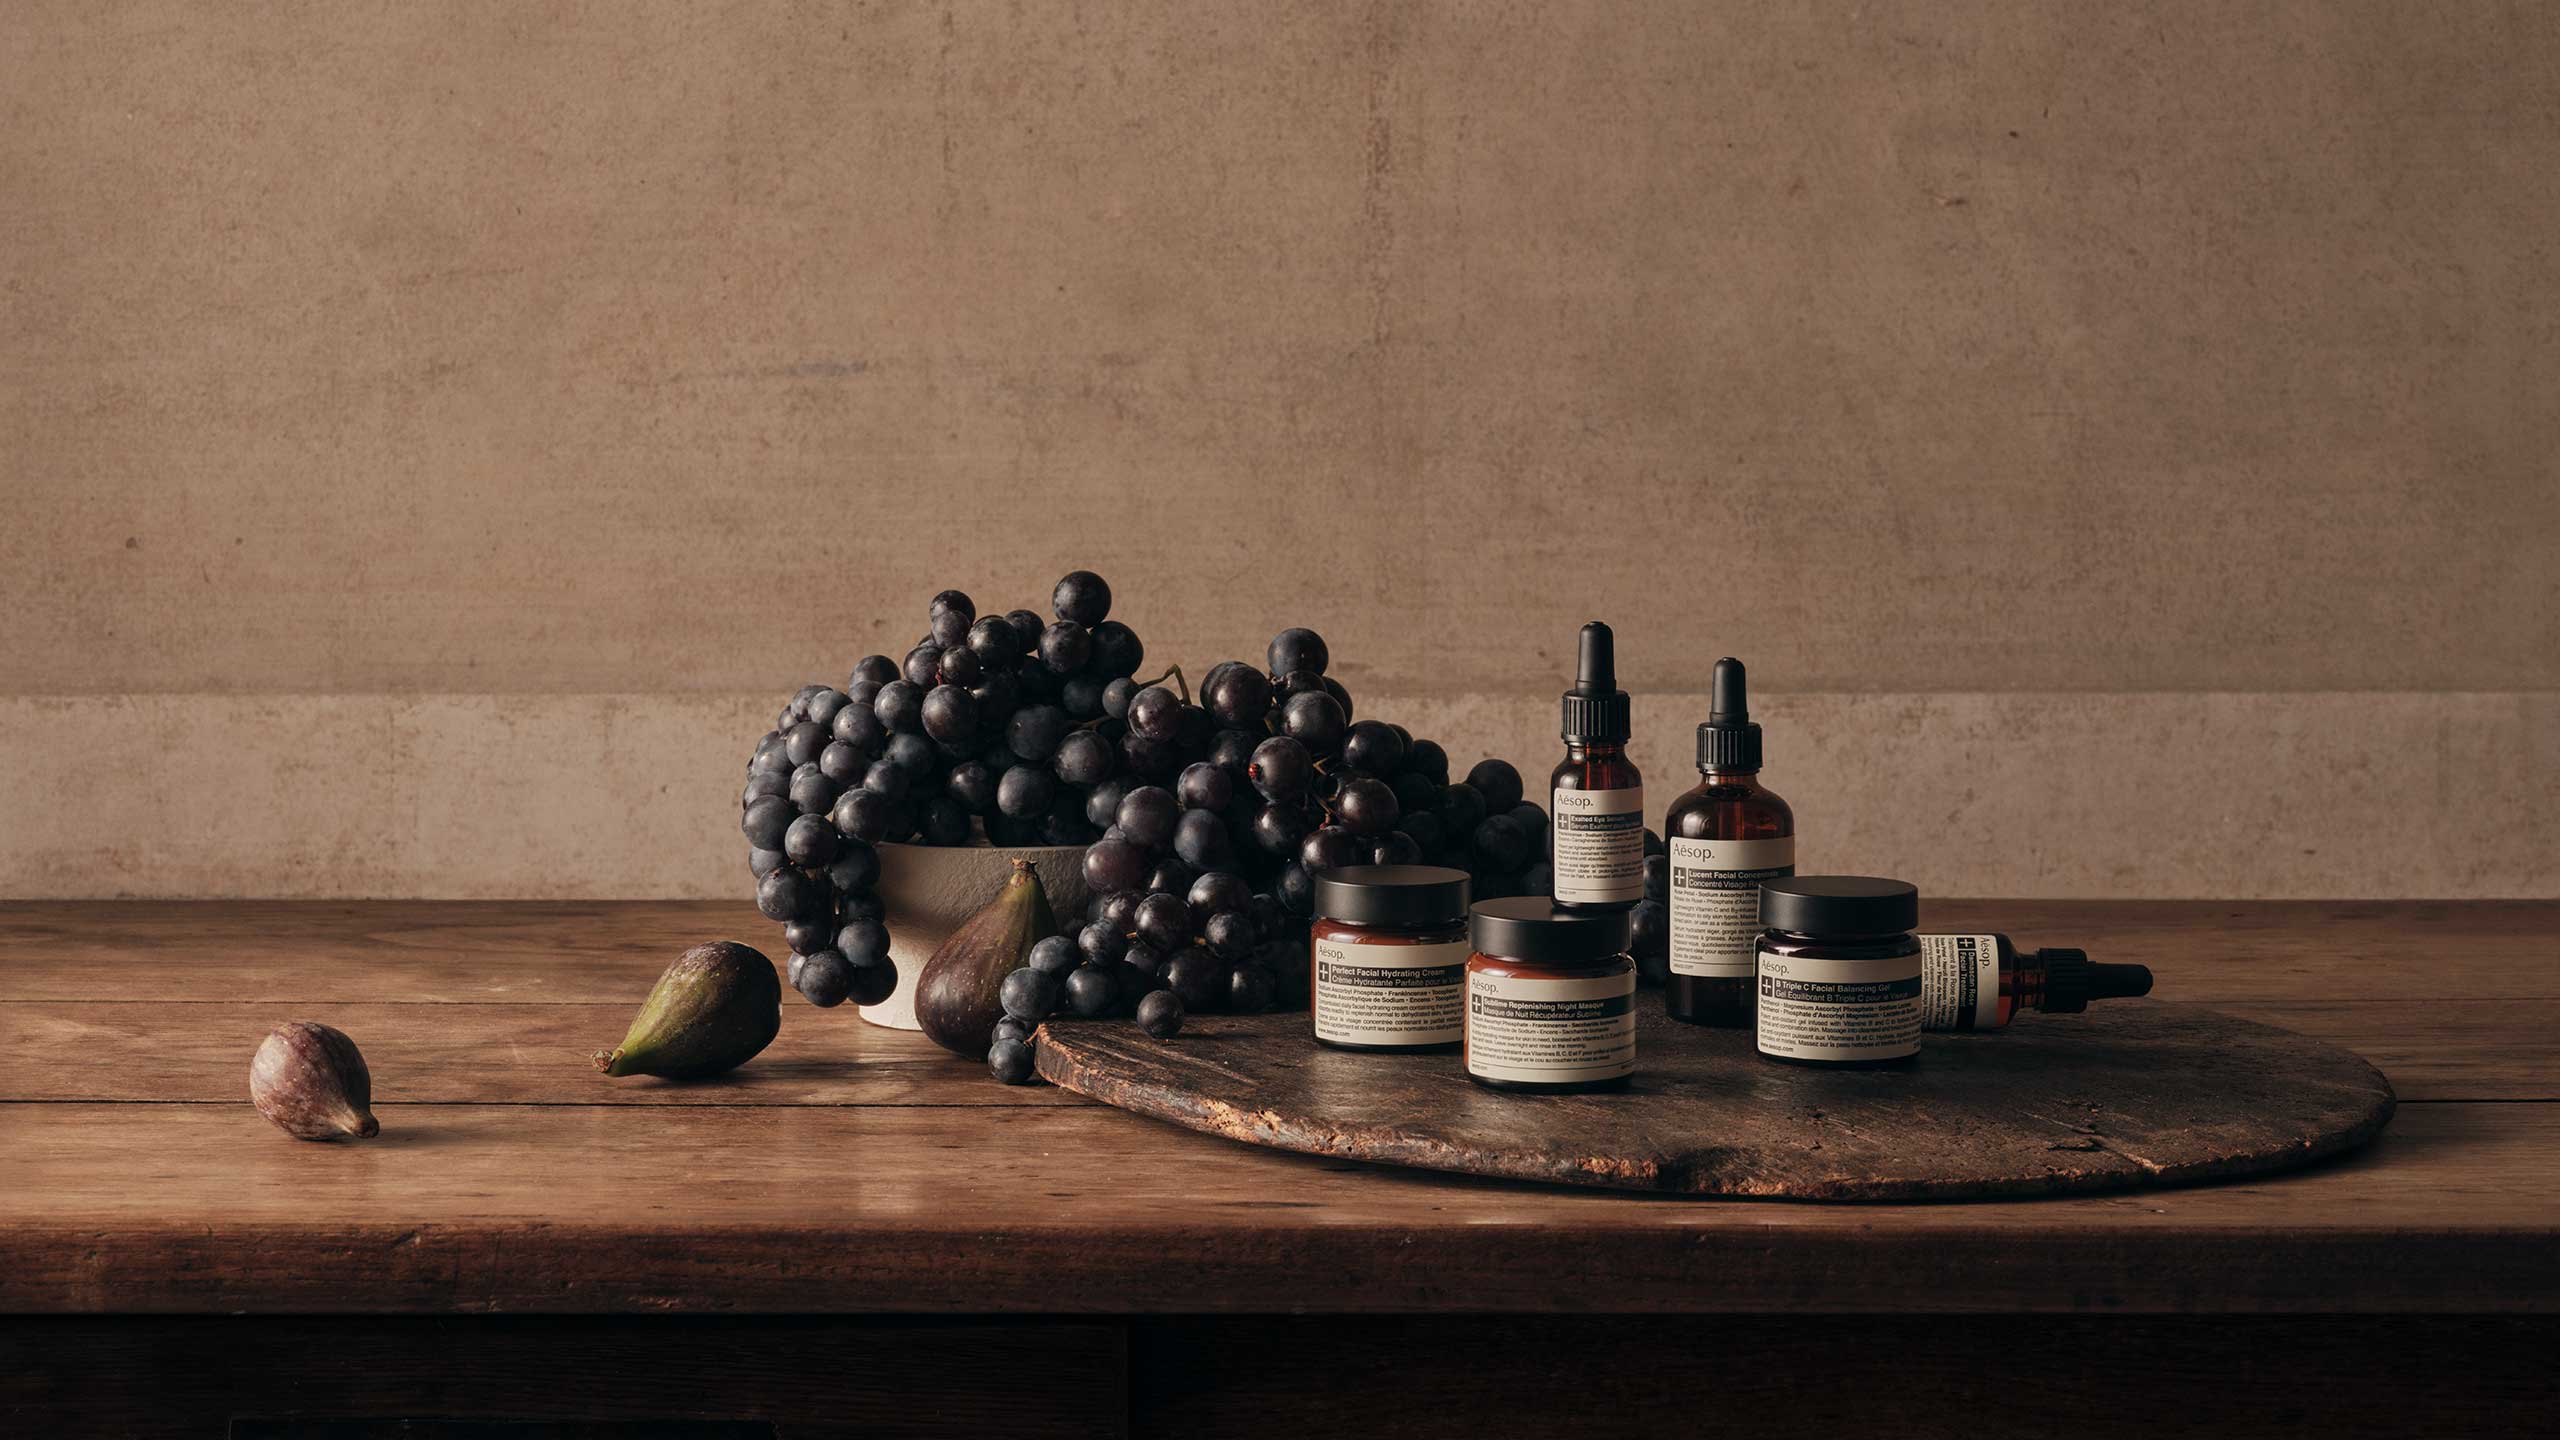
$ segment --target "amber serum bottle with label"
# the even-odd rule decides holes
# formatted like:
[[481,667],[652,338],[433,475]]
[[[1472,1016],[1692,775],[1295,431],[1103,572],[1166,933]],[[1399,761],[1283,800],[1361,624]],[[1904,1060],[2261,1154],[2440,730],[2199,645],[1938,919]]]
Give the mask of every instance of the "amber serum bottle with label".
[[1699,782],[1672,802],[1663,825],[1669,854],[1669,950],[1665,1000],[1669,1017],[1693,1024],[1733,1027],[1752,1025],[1761,882],[1795,874],[1795,823],[1789,804],[1759,783],[1763,732],[1749,717],[1745,668],[1729,656],[1713,666],[1709,718],[1696,729]]
[[1554,904],[1567,911],[1624,911],[1643,897],[1645,823],[1641,775],[1624,751],[1631,732],[1631,698],[1616,685],[1612,631],[1596,620],[1581,627],[1576,684],[1562,696],[1562,732],[1566,756],[1551,775],[1551,852]]

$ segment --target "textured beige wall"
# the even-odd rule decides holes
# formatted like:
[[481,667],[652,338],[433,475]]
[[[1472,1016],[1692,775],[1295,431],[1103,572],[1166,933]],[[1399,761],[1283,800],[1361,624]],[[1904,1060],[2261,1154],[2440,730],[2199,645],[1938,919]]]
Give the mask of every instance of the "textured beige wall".
[[639,5],[198,6],[17,1],[0,18],[0,893],[726,893],[735,888],[723,803],[763,701],[914,636],[924,597],[947,583],[1014,604],[1079,563],[1109,573],[1155,654],[1203,666],[1297,622],[1326,631],[1348,684],[1474,748],[1540,761],[1573,625],[1615,620],[1665,781],[1713,657],[1740,652],[1797,733],[1772,737],[1848,861],[1983,894],[2560,894],[2560,6],[2407,4]]

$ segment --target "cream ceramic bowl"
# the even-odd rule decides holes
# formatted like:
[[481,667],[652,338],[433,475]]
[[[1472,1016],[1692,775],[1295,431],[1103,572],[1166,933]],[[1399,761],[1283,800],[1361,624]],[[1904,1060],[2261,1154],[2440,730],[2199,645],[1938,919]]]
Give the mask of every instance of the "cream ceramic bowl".
[[979,846],[945,847],[902,844],[879,845],[880,873],[878,888],[890,937],[890,957],[898,973],[897,988],[884,1003],[858,1009],[862,1019],[875,1025],[910,1030],[920,1029],[914,1010],[915,983],[925,963],[954,929],[999,894],[1018,859],[1032,863],[1062,928],[1080,924],[1089,894],[1082,875],[1083,846],[1012,848]]

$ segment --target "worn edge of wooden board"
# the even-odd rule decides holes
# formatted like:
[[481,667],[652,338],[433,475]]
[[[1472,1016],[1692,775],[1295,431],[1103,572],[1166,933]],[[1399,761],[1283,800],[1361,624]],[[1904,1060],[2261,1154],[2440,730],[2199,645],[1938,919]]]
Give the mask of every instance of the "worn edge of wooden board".
[[[2315,1051],[2324,1062],[2366,1080],[2359,1115],[2341,1126],[2248,1150],[2165,1164],[2095,1141],[2091,1148],[2124,1158],[2125,1165],[2046,1169],[2045,1174],[2008,1177],[1834,1177],[1818,1182],[1734,1178],[1734,1172],[1666,1157],[1596,1153],[1594,1147],[1467,1147],[1436,1133],[1311,1113],[1287,1114],[1171,1082],[1169,1072],[1212,1073],[1249,1083],[1251,1078],[1210,1057],[1185,1052],[1180,1038],[1163,1042],[1136,1031],[1090,1024],[1043,1025],[1034,1050],[1039,1074],[1052,1083],[1144,1117],[1239,1143],[1332,1159],[1405,1166],[1438,1172],[1699,1199],[1762,1199],[1830,1203],[1957,1201],[2101,1194],[2247,1179],[2294,1170],[2361,1147],[2383,1132],[2398,1103],[2388,1078],[2363,1057],[2312,1037],[2201,1007],[2159,1005],[2153,1010],[2182,1012],[2181,1021],[2210,1020],[2279,1037],[2279,1043]],[[1299,1035],[1269,1034],[1273,1025],[1304,1024],[1293,1017],[1221,1017],[1209,1022],[1261,1042],[1306,1050],[1322,1063],[1340,1059]],[[1155,1081],[1131,1077],[1128,1067],[1157,1066]],[[1432,1078],[1449,1089],[1452,1076],[1441,1072]],[[2005,1037],[1983,1037],[1979,1043],[2002,1044]]]

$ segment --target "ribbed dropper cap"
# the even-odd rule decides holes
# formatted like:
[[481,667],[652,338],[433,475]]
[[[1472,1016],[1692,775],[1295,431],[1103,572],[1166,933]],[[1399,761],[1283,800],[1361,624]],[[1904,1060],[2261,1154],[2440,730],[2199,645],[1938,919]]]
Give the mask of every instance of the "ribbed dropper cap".
[[2084,950],[2065,948],[2043,948],[2035,951],[2031,963],[2042,967],[2046,976],[2041,1010],[2047,1013],[2077,1013],[2085,1010],[2090,1000],[2147,996],[2154,980],[2146,965],[2090,962]]
[[1562,696],[1562,737],[1568,741],[1622,743],[1631,735],[1631,706],[1628,694],[1617,688],[1614,670],[1614,637],[1608,625],[1594,620],[1580,630],[1576,684]]
[[1696,728],[1697,764],[1700,771],[1757,772],[1762,766],[1762,728],[1749,719],[1746,670],[1738,658],[1726,657],[1717,661],[1712,669],[1710,718]]

